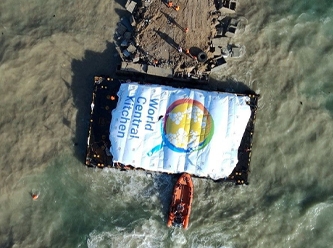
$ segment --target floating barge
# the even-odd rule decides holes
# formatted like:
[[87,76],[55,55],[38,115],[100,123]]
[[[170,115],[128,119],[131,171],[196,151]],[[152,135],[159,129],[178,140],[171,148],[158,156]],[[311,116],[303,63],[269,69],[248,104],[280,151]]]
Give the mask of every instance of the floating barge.
[[[89,129],[87,143],[86,158],[85,162],[87,166],[103,168],[113,168],[123,170],[145,170],[149,171],[149,169],[138,166],[134,167],[129,163],[124,164],[114,160],[114,159],[110,151],[111,146],[110,135],[110,128],[112,116],[112,111],[116,109],[119,99],[118,100],[119,89],[122,83],[128,83],[129,80],[115,79],[108,77],[95,77],[94,88],[91,105],[91,113]],[[211,178],[216,181],[232,181],[238,184],[248,184],[248,176],[251,157],[252,143],[257,107],[257,103],[259,96],[255,94],[238,94],[238,96],[247,96],[249,100],[247,103],[250,109],[251,113],[239,146],[237,153],[237,159],[238,161],[231,173],[225,177],[216,179]],[[152,84],[156,85],[156,81],[143,81],[138,83],[149,88]],[[165,81],[163,85],[171,86],[179,85],[184,83],[175,81],[171,82]],[[128,156],[130,156],[131,151],[128,151]],[[224,143],[222,139],[220,143]],[[220,127],[214,127],[217,129]],[[156,171],[154,168],[152,171]],[[163,171],[167,173],[169,171]]]

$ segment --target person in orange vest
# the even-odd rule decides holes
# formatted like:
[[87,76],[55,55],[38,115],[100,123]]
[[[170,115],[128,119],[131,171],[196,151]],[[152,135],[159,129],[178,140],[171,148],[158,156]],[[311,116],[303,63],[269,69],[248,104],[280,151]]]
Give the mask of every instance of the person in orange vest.
[[172,1],[168,1],[167,4],[167,5],[169,8],[173,7],[173,2]]
[[187,50],[186,48],[185,53],[185,54],[192,58],[193,59],[196,57],[192,56],[188,48]]
[[174,8],[174,10],[179,11],[180,10],[180,6],[176,5],[172,8]]

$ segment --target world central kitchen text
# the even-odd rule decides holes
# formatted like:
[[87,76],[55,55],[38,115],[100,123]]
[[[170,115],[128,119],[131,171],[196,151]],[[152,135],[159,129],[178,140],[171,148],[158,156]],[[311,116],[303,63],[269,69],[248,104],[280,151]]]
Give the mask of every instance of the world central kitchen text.
[[136,99],[135,100],[135,96],[127,96],[121,111],[120,123],[118,127],[118,132],[117,137],[124,138],[126,131],[128,125],[129,129],[129,137],[134,138],[139,138],[138,134],[140,126],[144,125],[144,129],[148,131],[154,131],[153,125],[157,120],[154,121],[153,117],[157,109],[158,103],[158,99],[150,99],[149,108],[146,114],[146,122],[143,124],[142,121],[142,116],[143,106],[148,103],[146,98],[141,96]]

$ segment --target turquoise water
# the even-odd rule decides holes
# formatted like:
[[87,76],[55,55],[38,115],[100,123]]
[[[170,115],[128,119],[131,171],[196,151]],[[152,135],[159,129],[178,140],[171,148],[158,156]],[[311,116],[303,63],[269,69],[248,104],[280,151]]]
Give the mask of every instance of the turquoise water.
[[[88,121],[93,75],[98,74],[109,74],[113,72],[116,55],[112,42],[115,26],[123,12],[124,1],[63,1],[3,0],[0,4],[0,95],[1,160],[0,181],[0,247],[330,247],[333,239],[333,177],[331,173],[333,118],[333,26],[333,1],[275,1],[241,0],[239,12],[246,24],[235,37],[235,42],[246,47],[245,56],[228,64],[228,69],[214,76],[221,79],[232,79],[243,82],[261,94],[253,147],[249,185],[238,187],[228,184],[218,184],[208,180],[194,178],[195,192],[189,230],[166,228],[166,217],[174,178],[165,175],[90,169],[82,165]],[[30,192],[36,192],[41,195],[37,201],[31,201]],[[238,86],[230,83],[231,88]]]

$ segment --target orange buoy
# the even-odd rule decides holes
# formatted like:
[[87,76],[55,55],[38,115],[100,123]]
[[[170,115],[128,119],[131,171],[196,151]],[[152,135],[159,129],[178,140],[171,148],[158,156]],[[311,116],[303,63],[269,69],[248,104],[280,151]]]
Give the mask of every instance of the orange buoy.
[[33,200],[37,200],[39,196],[38,194],[31,194],[31,196]]

